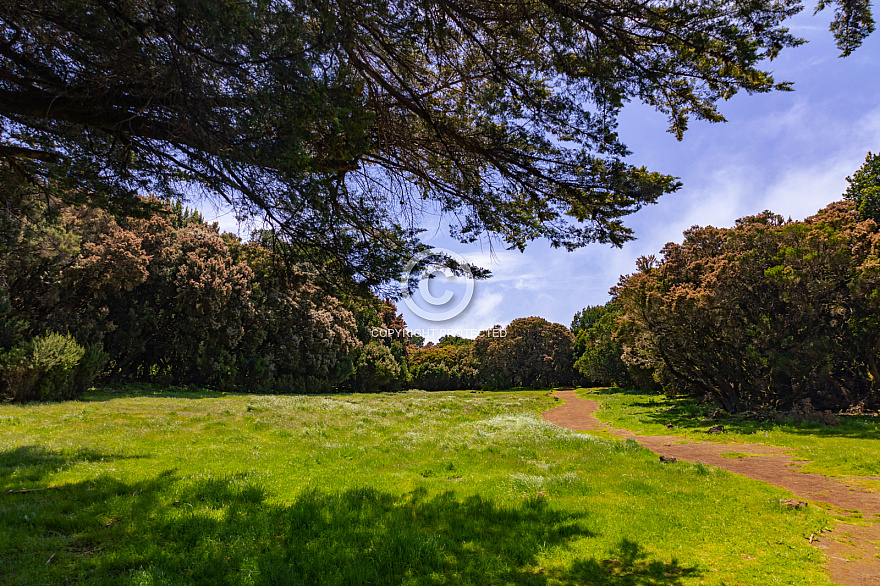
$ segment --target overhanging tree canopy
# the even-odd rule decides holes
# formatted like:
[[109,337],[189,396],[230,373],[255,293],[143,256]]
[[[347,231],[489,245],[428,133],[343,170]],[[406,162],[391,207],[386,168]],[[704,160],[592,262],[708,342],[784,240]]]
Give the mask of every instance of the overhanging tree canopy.
[[[458,220],[454,233],[465,242],[489,233],[518,249],[537,237],[571,249],[596,241],[620,244],[632,236],[620,219],[679,186],[675,179],[626,164],[627,149],[616,133],[616,116],[626,101],[640,99],[668,114],[673,132],[682,135],[690,118],[722,120],[714,105],[740,91],[761,92],[786,88],[756,66],[799,41],[779,23],[801,9],[796,0],[572,1],[400,0],[396,1],[296,0],[3,0],[0,12],[0,154],[23,173],[83,193],[106,204],[124,203],[132,194],[150,192],[174,199],[198,194],[222,198],[243,215],[265,215],[296,247],[315,252],[367,285],[386,281],[418,246],[416,225],[425,209],[450,213]],[[840,2],[835,30],[844,53],[852,50],[873,27],[867,3]]]

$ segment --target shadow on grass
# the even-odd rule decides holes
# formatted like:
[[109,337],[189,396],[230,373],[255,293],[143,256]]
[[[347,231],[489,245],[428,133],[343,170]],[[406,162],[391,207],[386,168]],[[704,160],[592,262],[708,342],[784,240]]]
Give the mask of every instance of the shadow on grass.
[[[105,385],[97,387],[77,400],[83,402],[101,402],[124,398],[141,398],[145,397],[198,399],[217,398],[232,396],[246,396],[269,395],[301,397],[343,397],[349,395],[396,396],[412,391],[444,393],[450,391],[431,391],[415,388],[396,391],[354,392],[347,390],[325,393],[253,393],[229,391],[218,391],[201,387],[178,386],[144,382],[127,382],[116,385]],[[456,392],[478,394],[530,393],[535,395],[550,394],[556,390],[569,390],[571,387],[542,388],[521,387],[500,389],[458,389]]]
[[167,398],[205,399],[218,398],[234,395],[241,395],[245,393],[236,393],[222,392],[208,389],[182,386],[164,385],[153,383],[124,383],[117,385],[107,385],[99,386],[76,400],[83,402],[102,402],[125,398],[141,398],[146,397]]
[[[622,539],[611,553],[612,557],[602,560],[574,561],[569,574],[575,579],[574,584],[606,584],[614,586],[667,585],[680,585],[683,577],[697,577],[701,574],[693,567],[680,566],[674,560],[670,563],[650,559],[647,551],[634,541]],[[570,581],[571,577],[562,579]]]
[[[798,423],[768,419],[746,418],[739,415],[725,415],[709,420],[710,414],[720,407],[716,404],[699,402],[693,399],[684,397],[669,398],[658,393],[653,401],[627,401],[620,406],[624,409],[651,409],[650,413],[633,413],[629,415],[646,423],[662,425],[672,424],[675,428],[685,431],[705,431],[714,425],[723,424],[726,431],[747,435],[765,431],[775,430],[795,434],[834,438],[878,439],[877,429],[863,425],[865,421],[876,422],[878,418],[866,417],[840,417],[840,426],[830,426],[819,423]],[[640,398],[648,394],[644,391],[632,390],[613,387],[590,390],[590,394],[609,397],[632,396]]]
[[0,583],[13,584],[85,581],[91,584],[130,583],[195,584],[502,584],[545,585],[552,579],[565,584],[678,585],[683,577],[698,575],[697,570],[652,559],[638,543],[625,540],[601,559],[576,559],[567,568],[546,573],[539,566],[542,552],[556,548],[568,549],[572,541],[595,537],[583,517],[554,509],[541,498],[508,505],[478,496],[461,496],[452,491],[430,495],[423,488],[400,496],[366,487],[334,492],[307,489],[287,504],[269,501],[265,489],[246,475],[177,477],[170,470],[146,481],[127,483],[107,477],[64,486],[54,491],[0,496],[0,559],[5,567]]
[[122,459],[143,458],[148,456],[113,454],[90,449],[81,449],[69,452],[50,451],[39,446],[31,445],[18,447],[14,449],[0,452],[0,491],[30,488],[49,474],[59,472],[79,463],[117,460]]

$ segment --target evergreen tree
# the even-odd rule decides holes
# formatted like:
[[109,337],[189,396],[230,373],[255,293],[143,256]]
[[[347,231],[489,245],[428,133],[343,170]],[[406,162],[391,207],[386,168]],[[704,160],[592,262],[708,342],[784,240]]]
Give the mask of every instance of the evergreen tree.
[[[803,7],[795,0],[740,2],[734,0],[489,2],[484,0],[317,1],[165,0],[3,0],[0,6],[0,155],[22,173],[110,207],[139,207],[148,192],[174,202],[201,193],[229,203],[240,216],[263,216],[301,253],[315,254],[315,266],[342,272],[369,286],[386,281],[418,250],[419,214],[426,209],[458,215],[456,237],[468,242],[491,233],[516,249],[539,237],[570,250],[594,242],[622,243],[632,237],[621,218],[678,187],[676,179],[626,164],[627,149],[616,132],[618,111],[630,100],[644,101],[669,116],[671,131],[681,137],[689,118],[723,121],[715,103],[738,93],[788,89],[759,68],[760,63],[801,42],[780,24]],[[873,27],[868,2],[839,2],[834,31],[845,54],[857,46]]]

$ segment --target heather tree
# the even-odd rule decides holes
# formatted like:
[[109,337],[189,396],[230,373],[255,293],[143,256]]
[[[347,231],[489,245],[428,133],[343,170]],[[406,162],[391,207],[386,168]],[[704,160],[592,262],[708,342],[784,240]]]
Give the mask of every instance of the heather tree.
[[484,385],[495,388],[518,387],[545,387],[571,384],[575,374],[572,368],[574,337],[568,329],[560,324],[551,323],[539,317],[514,319],[504,330],[500,326],[481,332],[473,342],[473,357],[479,367]]
[[633,367],[652,371],[654,379],[669,392],[712,397],[732,412],[762,407],[785,409],[808,400],[816,408],[835,409],[877,402],[877,360],[880,336],[877,318],[877,278],[878,228],[873,219],[861,220],[852,202],[837,202],[801,222],[787,221],[769,212],[743,218],[733,228],[695,227],[687,231],[682,244],[666,244],[657,263],[645,263],[637,273],[623,277],[613,293],[621,312],[620,337],[624,344],[624,360]]

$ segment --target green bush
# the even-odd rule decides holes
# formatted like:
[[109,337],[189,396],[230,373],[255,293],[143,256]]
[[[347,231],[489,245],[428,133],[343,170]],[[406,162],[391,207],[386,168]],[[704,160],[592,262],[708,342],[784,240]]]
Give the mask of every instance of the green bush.
[[361,349],[357,362],[355,374],[346,384],[353,390],[359,392],[365,392],[397,390],[403,381],[404,373],[403,367],[395,356],[390,348],[378,342],[370,342]]
[[473,358],[479,364],[484,388],[528,387],[537,388],[571,385],[576,375],[572,367],[573,361],[574,336],[564,325],[549,322],[539,317],[529,317],[514,320],[504,329],[498,326],[480,333],[474,341],[472,346]]
[[[19,402],[57,400],[74,398],[82,389],[87,371],[83,370],[80,374],[84,378],[78,378],[78,367],[87,351],[70,336],[53,333],[49,333],[18,344],[0,357],[0,383],[4,399]],[[97,364],[99,356],[90,352],[88,369],[93,370]],[[78,384],[74,384],[76,378]]]
[[617,320],[619,310],[609,302],[603,306],[591,306],[576,314],[572,328],[576,336],[574,351],[575,362],[574,367],[585,379],[582,383],[592,386],[614,386],[627,387],[633,384],[630,369],[621,357],[625,349],[617,336],[619,327]]
[[471,389],[479,386],[479,371],[471,356],[471,340],[463,339],[455,339],[451,336],[444,336],[438,345],[429,344],[428,346],[411,350],[409,365],[411,377],[408,387],[431,391],[465,389]]
[[78,396],[91,387],[95,378],[103,372],[109,360],[109,356],[100,345],[92,344],[84,348],[84,352],[73,374],[71,385],[74,396]]

